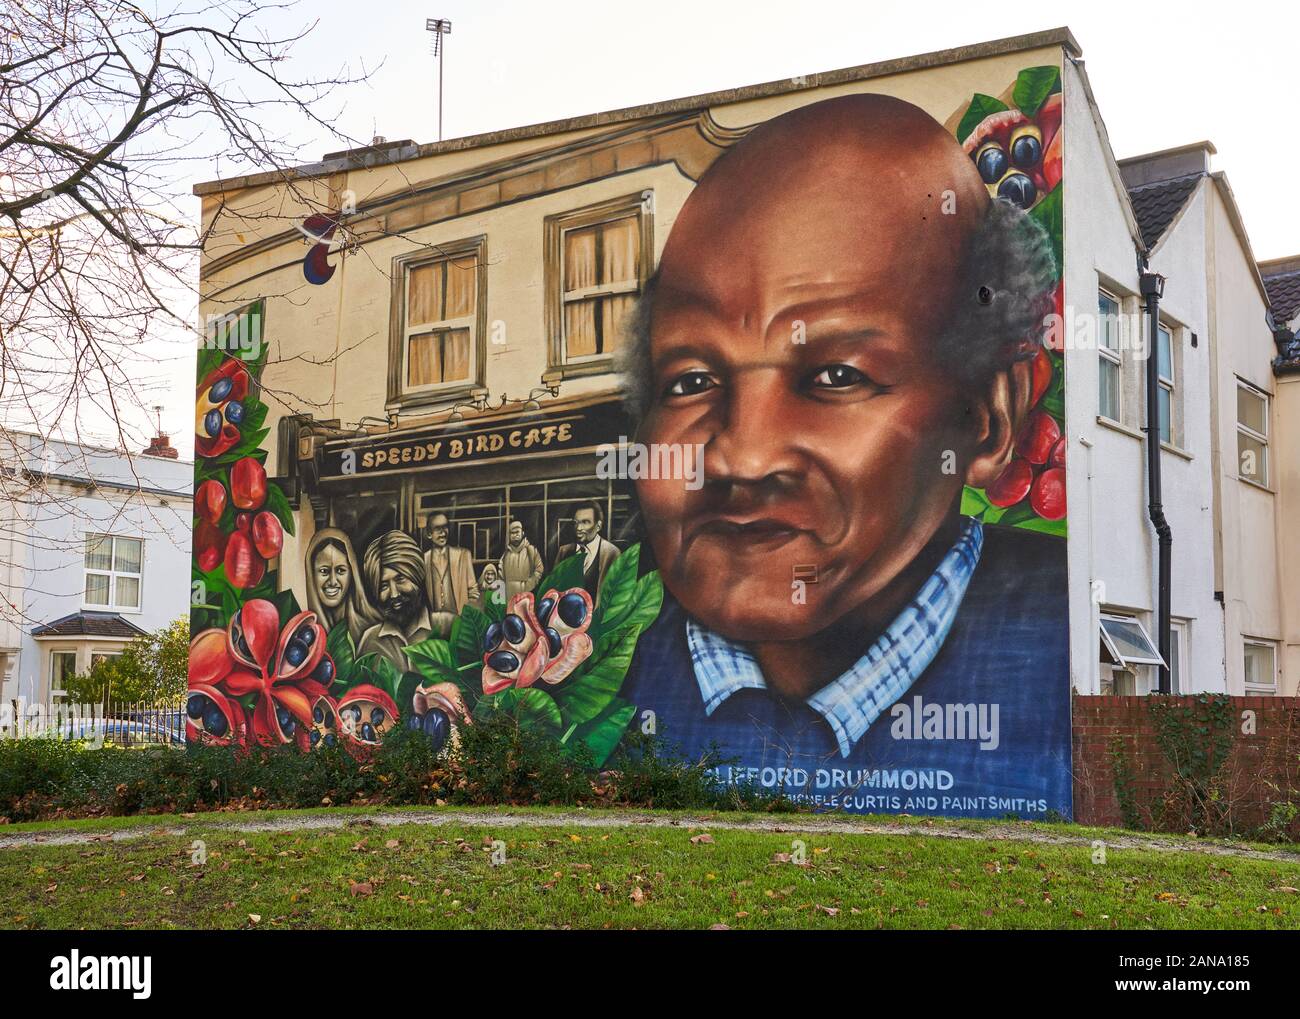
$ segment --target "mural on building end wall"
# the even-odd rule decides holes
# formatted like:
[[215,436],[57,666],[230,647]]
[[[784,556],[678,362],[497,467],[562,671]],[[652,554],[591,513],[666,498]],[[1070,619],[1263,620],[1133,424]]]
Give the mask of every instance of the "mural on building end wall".
[[[261,381],[277,338],[274,307],[259,301],[226,318],[200,356],[196,414],[195,592],[188,731],[191,740],[369,752],[395,727],[411,728],[449,751],[462,729],[504,711],[601,767],[630,730],[655,733],[691,759],[708,758],[719,776],[841,810],[1028,817],[1070,812],[1064,386],[1059,324],[1062,270],[1061,93],[1058,67],[1031,67],[939,117],[891,95],[854,93],[815,101],[726,136],[702,164],[656,260],[643,194],[537,218],[546,239],[550,376],[526,399],[491,401],[475,376],[491,233],[395,259],[388,394],[377,394],[369,428],[290,417],[280,421],[278,469],[268,479]],[[328,236],[319,230],[298,278],[327,291],[340,265],[327,262]],[[565,396],[567,380],[608,374],[620,384]]]

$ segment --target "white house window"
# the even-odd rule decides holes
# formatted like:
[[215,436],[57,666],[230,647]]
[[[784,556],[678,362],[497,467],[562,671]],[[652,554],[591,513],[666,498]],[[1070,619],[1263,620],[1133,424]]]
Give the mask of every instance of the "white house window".
[[1176,383],[1172,331],[1164,325],[1160,325],[1157,330],[1158,421],[1161,441],[1165,443],[1173,443],[1174,427]]
[[85,557],[85,606],[112,609],[139,610],[141,602],[142,539],[99,534],[91,534],[86,536]]
[[76,675],[77,669],[77,652],[73,650],[56,650],[51,652],[50,687],[51,691],[62,691],[66,689],[66,683]]
[[1116,298],[1104,291],[1098,291],[1099,330],[1098,341],[1099,368],[1098,411],[1100,416],[1116,421],[1121,420],[1121,353],[1120,330],[1120,303]]
[[406,306],[402,377],[404,391],[409,392],[467,383],[474,377],[479,266],[477,253],[472,252],[406,266]]
[[1188,653],[1188,622],[1184,620],[1171,620],[1170,656],[1169,660],[1170,680],[1170,694],[1188,693],[1191,689],[1190,660]]
[[1157,669],[1165,661],[1142,623],[1136,617],[1116,614],[1103,614],[1100,620],[1100,657],[1102,684],[1102,692],[1128,696],[1144,694],[1158,687]]
[[1238,378],[1237,383],[1237,434],[1239,478],[1266,487],[1269,482],[1268,453],[1269,396]]
[[1244,683],[1246,693],[1256,695],[1272,695],[1277,693],[1276,654],[1276,646],[1271,642],[1259,640],[1246,639],[1243,643]]

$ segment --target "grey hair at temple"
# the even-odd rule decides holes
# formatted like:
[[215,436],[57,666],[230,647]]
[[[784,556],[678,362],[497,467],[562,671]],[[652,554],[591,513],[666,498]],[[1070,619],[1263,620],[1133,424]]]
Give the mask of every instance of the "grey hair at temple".
[[[1047,232],[1028,214],[1006,200],[992,200],[978,230],[971,236],[964,262],[962,283],[955,292],[947,329],[935,340],[939,358],[965,383],[978,388],[1016,361],[1033,357],[1043,342],[1048,316],[1054,309],[1055,258]],[[638,427],[655,398],[650,352],[651,313],[658,276],[650,277],[627,323],[626,340],[616,359],[625,405],[634,429]]]

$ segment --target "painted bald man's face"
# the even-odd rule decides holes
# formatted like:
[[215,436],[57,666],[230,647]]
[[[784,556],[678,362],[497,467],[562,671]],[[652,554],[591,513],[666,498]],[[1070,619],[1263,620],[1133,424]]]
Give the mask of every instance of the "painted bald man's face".
[[[955,141],[941,134],[883,141],[866,146],[828,143],[818,152],[796,137],[784,158],[775,139],[715,165],[682,211],[664,252],[650,321],[654,398],[638,438],[645,443],[704,444],[704,487],[691,491],[680,481],[648,480],[637,483],[648,533],[666,584],[693,617],[728,637],[749,641],[802,639],[817,633],[881,591],[912,561],[954,510],[981,429],[966,394],[933,352],[950,300],[965,236],[988,202]],[[792,582],[799,567],[815,567],[817,582],[806,586],[806,604],[794,604]],[[959,215],[942,215],[943,191],[954,190]]]

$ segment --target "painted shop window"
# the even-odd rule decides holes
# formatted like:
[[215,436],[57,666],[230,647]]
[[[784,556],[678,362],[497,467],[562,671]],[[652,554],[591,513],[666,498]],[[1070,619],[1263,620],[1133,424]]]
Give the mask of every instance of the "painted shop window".
[[485,315],[485,237],[432,246],[394,259],[392,326],[390,333],[389,392],[390,408],[406,403],[439,402],[466,393],[481,382]]
[[142,539],[91,533],[86,537],[85,552],[85,577],[84,600],[86,606],[123,610],[139,610],[141,601]]
[[610,371],[612,354],[623,344],[625,327],[645,282],[651,257],[650,193],[639,193],[546,219],[546,267],[548,283],[548,331],[550,335],[550,364],[562,376]]
[[1266,487],[1269,482],[1268,457],[1269,395],[1238,378],[1237,383],[1237,438],[1239,479]]
[[1244,683],[1246,695],[1272,695],[1277,693],[1277,679],[1276,648],[1274,642],[1247,638],[1243,642]]
[[1120,328],[1120,304],[1117,298],[1104,291],[1098,291],[1099,330],[1098,337],[1099,370],[1098,415],[1114,421],[1121,421],[1121,355]]
[[1173,444],[1175,432],[1176,402],[1175,394],[1176,390],[1174,346],[1172,331],[1162,323],[1157,331],[1158,422],[1161,442]]

